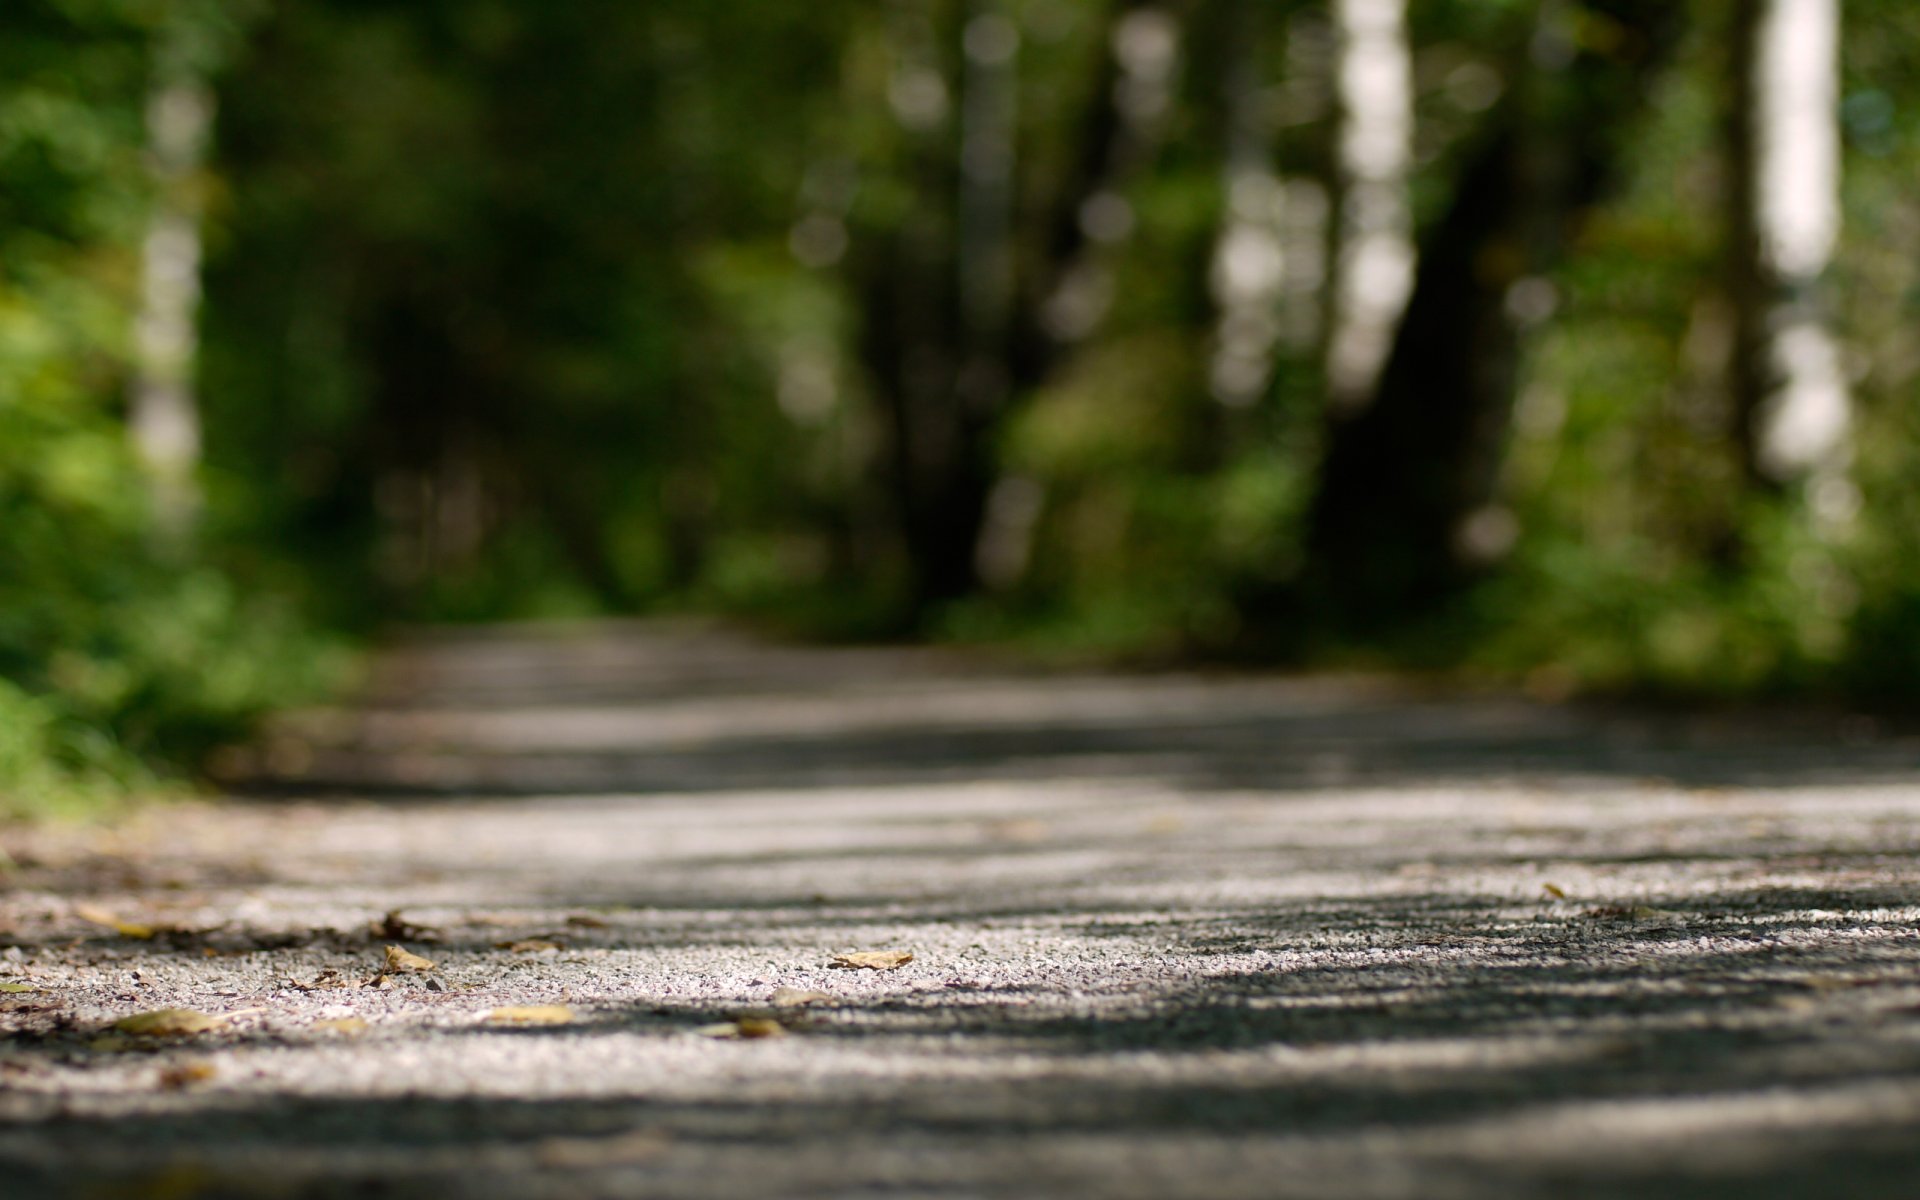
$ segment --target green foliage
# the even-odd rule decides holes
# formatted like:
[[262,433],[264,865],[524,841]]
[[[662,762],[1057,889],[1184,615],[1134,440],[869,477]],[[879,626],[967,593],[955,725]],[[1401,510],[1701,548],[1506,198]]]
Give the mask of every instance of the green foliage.
[[[16,0],[0,12],[0,803],[114,792],[191,763],[262,710],[321,687],[332,660],[309,628],[367,632],[385,620],[713,609],[834,635],[899,631],[916,580],[901,518],[900,380],[953,372],[960,356],[956,201],[966,156],[966,23],[983,9],[949,0],[884,5],[502,0]],[[1920,151],[1920,16],[1899,0],[1861,0],[1846,11],[1847,229],[1826,295],[1857,376],[1857,519],[1826,528],[1793,490],[1769,496],[1743,479],[1725,389],[1725,6],[1706,6],[1639,123],[1617,130],[1622,183],[1590,213],[1526,348],[1480,576],[1442,611],[1410,614],[1364,644],[1319,642],[1305,527],[1328,429],[1311,280],[1273,345],[1272,386],[1239,408],[1209,394],[1222,320],[1208,278],[1228,201],[1227,152],[1254,127],[1297,215],[1308,215],[1334,149],[1324,5],[1178,5],[1184,66],[1152,145],[1138,145],[1102,211],[1127,218],[1077,253],[1108,300],[991,414],[964,414],[990,462],[986,587],[911,631],[1012,641],[1053,654],[1154,656],[1279,643],[1303,658],[1461,666],[1565,689],[1643,687],[1722,694],[1849,689],[1910,698],[1920,674],[1920,492],[1916,488],[1920,216],[1910,182]],[[145,153],[148,91],[181,75],[210,79],[221,99],[215,158],[191,185],[209,209],[199,396],[205,422],[204,523],[191,551],[158,542],[123,417],[154,187]],[[1418,222],[1436,224],[1493,126],[1557,93],[1527,86],[1554,39],[1589,51],[1633,40],[1596,13],[1635,6],[1438,0],[1413,6]],[[1062,213],[1103,129],[1116,7],[1094,0],[1004,0],[1015,30],[1011,221],[1017,307],[1042,310]],[[892,308],[935,330],[885,377]],[[1317,234],[1294,230],[1289,270],[1306,271]]]
[[241,6],[22,2],[0,15],[0,466],[0,813],[42,812],[155,785],[148,763],[179,771],[273,703],[312,693],[323,667],[284,601],[248,594],[236,578],[207,561],[187,562],[158,548],[147,510],[147,484],[120,419],[139,284],[139,242],[150,198],[143,162],[143,106],[158,42],[185,37],[192,61],[205,65]]

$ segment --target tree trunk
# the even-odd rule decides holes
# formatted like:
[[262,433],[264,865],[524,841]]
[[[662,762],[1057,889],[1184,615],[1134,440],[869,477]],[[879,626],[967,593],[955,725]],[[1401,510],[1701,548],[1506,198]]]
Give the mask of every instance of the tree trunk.
[[[1089,253],[1124,236],[1120,189],[1147,161],[1166,102],[1179,29],[1170,16],[1140,0],[1115,0],[1108,26],[1112,36],[1099,83],[1080,127],[1077,162],[1060,188],[1041,205],[1037,255],[1016,265],[1014,243],[1018,31],[995,0],[974,0],[961,23],[957,135],[950,135],[936,105],[894,104],[914,147],[908,159],[922,207],[854,256],[863,312],[862,357],[881,401],[889,435],[892,483],[909,573],[908,621],[916,624],[936,607],[974,593],[980,584],[980,554],[994,486],[993,438],[1013,400],[1044,381],[1063,346],[1086,334],[1100,313],[1074,310],[1096,270]],[[902,70],[911,82],[937,78],[924,31],[900,37]],[[910,99],[932,90],[917,82],[898,90]]]
[[1222,116],[1225,129],[1224,210],[1209,269],[1209,287],[1216,317],[1209,368],[1209,391],[1216,401],[1230,408],[1250,408],[1267,393],[1273,377],[1276,348],[1281,336],[1280,309],[1288,274],[1295,267],[1286,256],[1286,188],[1273,166],[1273,133],[1269,116],[1270,101],[1261,86],[1256,60],[1259,28],[1248,0],[1231,0],[1217,41],[1222,59]]
[[156,196],[142,250],[142,303],[135,330],[136,356],[128,417],[133,446],[148,470],[153,512],[160,538],[175,546],[191,537],[201,503],[196,477],[201,448],[201,420],[193,386],[198,347],[197,320],[201,291],[203,201],[199,177],[204,168],[214,108],[213,96],[195,70],[165,60],[165,55],[147,106],[148,156]]
[[1805,483],[1816,519],[1842,524],[1858,504],[1847,475],[1851,416],[1847,379],[1819,289],[1839,228],[1838,0],[1735,0],[1732,32],[1733,105],[1727,124],[1730,210],[1729,284],[1735,315],[1735,346],[1730,375],[1739,444],[1747,477],[1764,492]]
[[1332,625],[1361,632],[1430,614],[1511,538],[1511,519],[1489,507],[1518,379],[1521,328],[1550,314],[1554,291],[1542,275],[1561,261],[1582,215],[1601,195],[1615,167],[1622,128],[1642,109],[1653,77],[1670,54],[1680,29],[1676,8],[1666,0],[1610,0],[1584,5],[1586,19],[1606,21],[1609,38],[1575,38],[1561,5],[1547,4],[1527,56],[1528,67],[1491,116],[1491,127],[1465,162],[1449,209],[1423,240],[1414,287],[1372,400],[1355,412],[1332,411],[1318,491],[1308,517],[1306,597]]
[[1411,60],[1405,32],[1405,0],[1339,0],[1334,4],[1339,128],[1335,197],[1336,215],[1327,364],[1329,399],[1338,410],[1351,411],[1370,401],[1412,287],[1415,258],[1408,197],[1413,125]]

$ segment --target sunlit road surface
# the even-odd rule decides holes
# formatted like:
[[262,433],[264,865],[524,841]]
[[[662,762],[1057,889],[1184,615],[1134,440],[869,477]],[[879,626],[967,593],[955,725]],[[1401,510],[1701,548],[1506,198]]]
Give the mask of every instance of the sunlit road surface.
[[[1427,693],[1365,680],[1016,673],[929,651],[778,648],[696,626],[628,625],[418,635],[384,657],[364,708],[294,719],[253,757],[252,801],[161,812],[115,834],[14,833],[17,868],[0,912],[0,1196],[965,1197],[1913,1197],[1920,1177],[1920,742],[1862,720],[1603,711]],[[177,1006],[214,1017],[211,1030],[157,1038],[114,1031],[116,1020]],[[836,954],[911,951],[893,970],[835,969]],[[431,971],[390,970],[387,943],[431,960]]]

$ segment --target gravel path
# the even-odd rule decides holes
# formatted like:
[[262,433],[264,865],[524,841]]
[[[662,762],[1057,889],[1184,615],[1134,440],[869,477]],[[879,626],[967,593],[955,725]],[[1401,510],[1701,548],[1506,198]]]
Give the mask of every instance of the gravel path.
[[[1920,1172],[1920,741],[1860,720],[1673,717],[1420,694],[1360,680],[1020,675],[926,652],[780,649],[692,626],[641,625],[421,636],[387,655],[366,708],[293,721],[256,756],[254,800],[159,810],[111,833],[5,830],[16,864],[0,897],[0,1195],[114,1197],[1297,1197],[1330,1198],[1915,1196]],[[891,970],[831,965],[861,950],[912,953]]]

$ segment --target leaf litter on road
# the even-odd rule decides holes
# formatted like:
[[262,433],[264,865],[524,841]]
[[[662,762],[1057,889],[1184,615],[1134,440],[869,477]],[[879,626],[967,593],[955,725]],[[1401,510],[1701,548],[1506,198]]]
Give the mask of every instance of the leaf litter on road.
[[698,1027],[693,1032],[703,1037],[721,1040],[755,1040],[782,1037],[788,1033],[788,1029],[779,1021],[765,1016],[742,1016],[730,1020]]
[[485,1019],[492,1024],[527,1026],[551,1026],[571,1024],[577,1019],[574,1011],[569,1005],[550,1005],[512,1006],[496,1008],[490,1011]]
[[156,1080],[163,1090],[182,1090],[209,1082],[217,1076],[217,1068],[212,1063],[202,1059],[177,1064],[162,1070]]
[[363,1034],[370,1029],[370,1024],[362,1018],[355,1016],[340,1017],[324,1019],[314,1022],[312,1029],[318,1032],[350,1037]]
[[829,965],[834,968],[847,969],[892,970],[914,961],[914,954],[909,951],[884,950],[880,951],[858,951],[836,955]]
[[152,925],[122,920],[118,915],[104,908],[88,904],[74,905],[73,913],[91,924],[112,929],[121,936],[136,940],[152,940],[160,930]]
[[384,949],[385,968],[388,973],[398,974],[423,972],[435,969],[435,963],[421,956],[412,953],[397,945],[389,944]]
[[121,1033],[141,1037],[180,1037],[193,1036],[226,1028],[231,1016],[211,1014],[183,1008],[169,1008],[133,1015],[115,1022],[111,1028]]

